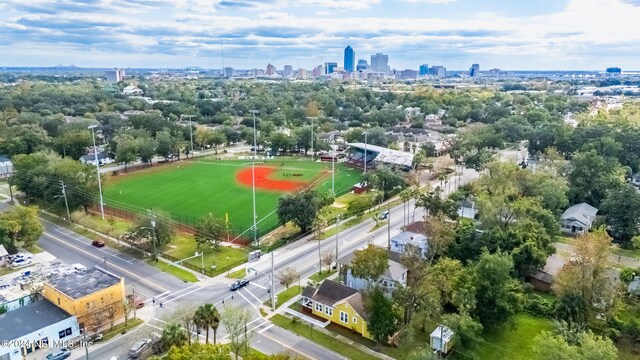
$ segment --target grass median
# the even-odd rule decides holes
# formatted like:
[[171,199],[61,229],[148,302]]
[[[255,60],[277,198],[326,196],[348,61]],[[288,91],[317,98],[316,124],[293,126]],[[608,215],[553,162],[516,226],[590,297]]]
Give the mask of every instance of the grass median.
[[[295,285],[277,294],[276,309],[278,308],[287,301],[291,299],[295,296],[301,293],[302,289],[302,286]],[[271,299],[269,299],[263,304],[269,307],[271,306]]]

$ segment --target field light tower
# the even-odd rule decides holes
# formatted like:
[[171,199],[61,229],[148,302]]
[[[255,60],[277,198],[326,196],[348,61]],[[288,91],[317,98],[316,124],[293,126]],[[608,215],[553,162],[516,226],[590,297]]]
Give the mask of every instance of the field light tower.
[[256,114],[260,111],[256,110],[249,110],[253,115],[253,133],[254,141],[252,167],[252,186],[253,208],[253,223],[254,243],[258,245],[257,242],[257,229],[256,198],[255,175],[255,163],[257,156],[257,148],[256,125]]
[[96,167],[98,183],[99,187],[99,191],[100,207],[102,220],[104,220],[104,208],[102,191],[101,182],[98,159],[96,143],[95,138],[95,129],[98,125],[92,125],[88,127],[92,131],[92,135],[94,151],[94,159]]

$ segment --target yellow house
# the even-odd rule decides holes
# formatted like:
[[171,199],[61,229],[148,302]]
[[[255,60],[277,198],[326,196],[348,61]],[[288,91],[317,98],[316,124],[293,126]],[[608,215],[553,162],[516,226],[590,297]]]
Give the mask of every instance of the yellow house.
[[315,316],[331,321],[333,323],[352,330],[360,334],[366,338],[372,339],[367,328],[367,318],[364,307],[362,296],[360,292],[352,288],[330,280],[325,280],[319,288],[307,287],[302,294],[302,303],[305,308]]
[[45,298],[68,313],[77,317],[79,328],[91,331],[97,331],[100,327],[111,323],[124,315],[124,308],[123,303],[125,295],[124,279],[98,268],[94,268],[80,272],[50,278],[44,283],[43,292]]

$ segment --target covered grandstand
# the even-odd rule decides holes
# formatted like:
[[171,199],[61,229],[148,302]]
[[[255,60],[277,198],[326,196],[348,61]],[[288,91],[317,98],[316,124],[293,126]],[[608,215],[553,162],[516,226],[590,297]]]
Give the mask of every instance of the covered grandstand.
[[403,170],[410,170],[413,164],[414,154],[407,152],[390,149],[374,145],[361,143],[348,143],[351,152],[347,160],[348,163],[357,167],[364,167],[365,160],[368,168],[373,168],[378,164],[383,164],[392,167],[399,168]]

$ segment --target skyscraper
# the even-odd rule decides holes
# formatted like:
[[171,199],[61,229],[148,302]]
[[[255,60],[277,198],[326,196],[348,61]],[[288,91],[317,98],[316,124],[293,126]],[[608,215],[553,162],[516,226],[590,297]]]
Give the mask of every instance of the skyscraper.
[[428,75],[429,71],[428,66],[428,64],[421,64],[419,68],[419,74],[420,76],[424,76]]
[[351,46],[347,46],[344,50],[344,70],[349,73],[353,72],[355,67],[355,53]]
[[388,61],[388,55],[387,55],[380,53],[376,53],[375,55],[371,55],[371,70],[374,72],[378,72],[386,74],[388,74],[389,70]]
[[276,72],[276,67],[269,63],[267,66],[266,71],[266,75],[269,76],[274,75]]
[[335,62],[325,62],[324,66],[325,74],[332,74],[338,66],[339,65]]
[[472,64],[472,65],[469,72],[469,76],[471,77],[475,77],[479,76],[480,67],[479,64]]
[[368,66],[368,64],[366,60],[364,59],[359,59],[357,63],[356,70],[357,71],[363,71],[367,70]]
[[287,77],[291,77],[289,76],[293,75],[293,69],[292,65],[285,65],[284,68],[284,75]]

